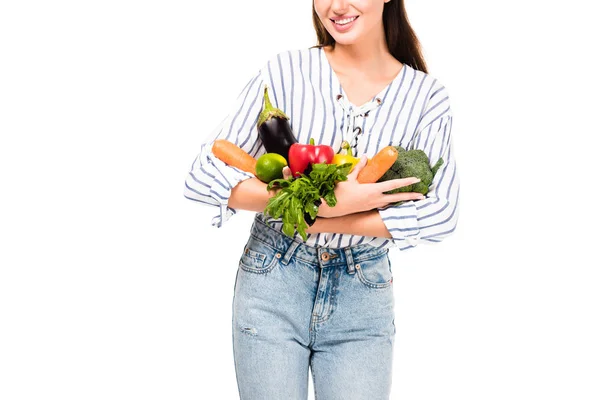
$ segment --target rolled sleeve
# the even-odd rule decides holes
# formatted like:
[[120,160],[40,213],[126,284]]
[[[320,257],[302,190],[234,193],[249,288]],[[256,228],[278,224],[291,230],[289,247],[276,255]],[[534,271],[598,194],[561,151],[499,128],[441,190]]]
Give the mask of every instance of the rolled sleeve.
[[410,248],[422,243],[430,244],[440,242],[454,232],[457,226],[459,207],[459,179],[457,171],[452,142],[452,126],[453,118],[447,97],[435,103],[435,106],[426,112],[423,119],[427,118],[428,122],[414,134],[411,148],[422,149],[428,156],[432,168],[441,156],[444,162],[435,175],[425,199],[405,202],[399,205],[391,205],[379,209],[380,215],[392,237],[393,245],[403,250]]
[[221,227],[238,211],[228,206],[228,204],[232,189],[240,182],[255,176],[252,174],[230,166],[214,156],[212,152],[212,146],[215,140],[224,139],[234,143],[254,157],[264,148],[259,139],[256,125],[262,108],[264,88],[261,70],[248,82],[238,97],[230,113],[213,132],[202,146],[200,152],[196,157],[186,177],[184,189],[184,196],[189,199],[214,208],[217,213],[212,219],[212,226]]

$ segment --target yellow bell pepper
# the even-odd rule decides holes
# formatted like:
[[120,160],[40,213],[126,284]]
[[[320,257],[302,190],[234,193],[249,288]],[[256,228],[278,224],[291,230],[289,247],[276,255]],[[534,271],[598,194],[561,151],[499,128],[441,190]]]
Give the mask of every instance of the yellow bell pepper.
[[350,170],[351,172],[354,167],[360,160],[360,159],[349,155],[337,154],[335,154],[331,162],[332,164],[341,165],[347,163],[351,163],[352,165],[351,169]]

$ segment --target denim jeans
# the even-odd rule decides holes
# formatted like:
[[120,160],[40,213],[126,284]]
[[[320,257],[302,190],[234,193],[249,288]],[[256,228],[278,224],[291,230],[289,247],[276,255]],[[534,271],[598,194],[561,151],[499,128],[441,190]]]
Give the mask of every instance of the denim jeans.
[[387,249],[377,249],[369,244],[336,249],[307,246],[286,236],[256,218],[240,259],[234,288],[232,329],[233,349],[238,389],[241,400],[308,400],[308,372],[310,366],[316,400],[388,400],[391,390],[394,336],[395,338],[393,278]]

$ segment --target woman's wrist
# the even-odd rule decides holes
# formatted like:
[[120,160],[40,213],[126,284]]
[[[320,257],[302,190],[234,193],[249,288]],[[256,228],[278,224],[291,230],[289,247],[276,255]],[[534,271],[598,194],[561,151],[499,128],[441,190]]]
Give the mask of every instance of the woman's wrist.
[[315,219],[314,223],[307,227],[306,232],[310,234],[314,233],[325,232],[327,224],[330,219],[328,218],[321,217],[317,216]]

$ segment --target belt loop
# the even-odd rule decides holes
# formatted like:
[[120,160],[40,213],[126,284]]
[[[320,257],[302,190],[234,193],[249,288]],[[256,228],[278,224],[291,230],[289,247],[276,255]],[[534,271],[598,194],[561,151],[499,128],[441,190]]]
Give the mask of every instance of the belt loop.
[[288,264],[295,251],[300,244],[300,243],[294,240],[293,239],[291,244],[288,248],[285,255],[284,256],[280,262],[284,265]]
[[347,271],[350,275],[355,273],[354,262],[352,254],[352,250],[351,247],[346,247],[344,250],[346,255],[347,265]]

